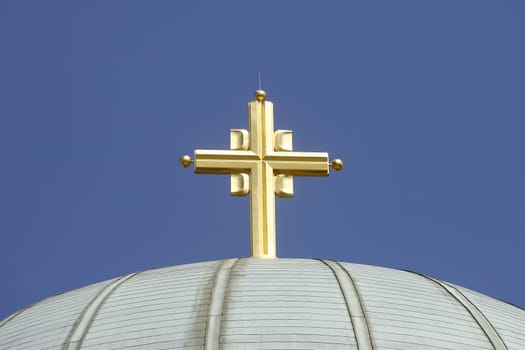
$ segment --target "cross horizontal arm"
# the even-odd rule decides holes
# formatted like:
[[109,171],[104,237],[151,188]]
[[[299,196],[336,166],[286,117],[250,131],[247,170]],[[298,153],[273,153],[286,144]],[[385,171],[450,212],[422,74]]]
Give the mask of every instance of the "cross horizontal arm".
[[275,174],[282,174],[294,176],[329,176],[329,158],[328,153],[324,152],[275,152],[270,154],[266,155],[265,160],[272,168]]
[[249,151],[225,150],[195,150],[194,157],[194,169],[195,173],[204,174],[230,174],[235,173],[250,172],[251,168],[261,159],[253,152]]

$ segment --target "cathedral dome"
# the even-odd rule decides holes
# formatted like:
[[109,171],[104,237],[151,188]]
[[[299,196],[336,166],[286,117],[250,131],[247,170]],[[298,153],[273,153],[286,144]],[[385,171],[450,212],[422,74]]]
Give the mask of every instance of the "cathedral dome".
[[266,259],[240,258],[168,267],[138,272],[51,297],[19,311],[0,322],[0,349],[214,349],[525,349],[525,310],[467,289],[412,272],[326,260],[302,259]]

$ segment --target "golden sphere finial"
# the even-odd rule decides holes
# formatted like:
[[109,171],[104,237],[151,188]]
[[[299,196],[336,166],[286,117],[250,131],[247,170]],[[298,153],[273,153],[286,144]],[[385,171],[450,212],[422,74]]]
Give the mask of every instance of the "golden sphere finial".
[[194,161],[193,160],[189,155],[183,155],[179,160],[180,165],[185,168],[189,167]]
[[330,164],[330,165],[335,171],[339,171],[343,168],[344,164],[342,160],[340,159],[334,159]]
[[266,92],[263,90],[259,90],[261,89],[257,90],[256,89],[254,96],[255,94],[255,99],[260,102],[261,102],[265,101],[266,97]]

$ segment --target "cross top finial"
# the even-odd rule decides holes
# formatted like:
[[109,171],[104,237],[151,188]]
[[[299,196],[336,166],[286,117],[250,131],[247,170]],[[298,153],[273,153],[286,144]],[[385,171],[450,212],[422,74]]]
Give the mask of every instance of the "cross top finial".
[[264,90],[258,89],[260,90],[256,90],[254,94],[256,100],[260,102],[262,102],[266,100],[266,92]]
[[188,167],[194,164],[194,173],[207,174],[229,174],[231,178],[231,195],[236,196],[245,196],[250,194],[251,242],[251,253],[253,257],[264,258],[276,258],[275,201],[275,195],[286,198],[293,197],[293,176],[328,176],[330,165],[336,172],[343,168],[342,160],[336,159],[329,163],[328,152],[293,152],[292,130],[280,130],[274,131],[273,114],[273,103],[266,100],[266,92],[260,89],[255,92],[255,101],[248,103],[249,129],[230,129],[230,150],[195,150],[193,159],[187,155],[180,157],[180,164],[184,167]]

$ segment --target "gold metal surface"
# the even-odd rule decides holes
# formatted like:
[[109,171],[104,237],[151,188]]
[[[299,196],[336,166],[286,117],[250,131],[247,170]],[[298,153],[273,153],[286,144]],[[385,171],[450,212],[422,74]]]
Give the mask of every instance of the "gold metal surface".
[[260,89],[258,90],[256,90],[254,95],[256,100],[260,102],[261,102],[265,101],[266,97],[266,92]]
[[241,129],[231,129],[230,134],[230,150],[195,150],[193,161],[190,156],[182,156],[179,163],[184,167],[188,167],[193,163],[195,173],[202,174],[229,174],[231,178],[231,195],[236,196],[244,196],[250,194],[251,240],[251,253],[253,257],[262,258],[276,258],[275,203],[275,195],[286,198],[293,197],[293,176],[328,176],[330,166],[337,171],[342,169],[343,163],[340,159],[336,159],[329,163],[328,153],[322,152],[293,152],[292,130],[278,130],[274,132],[273,117],[273,103],[266,100],[266,93],[262,90],[256,90],[255,95],[255,101],[248,103],[249,123],[249,130]]
[[330,164],[332,168],[336,171],[341,171],[344,165],[343,161],[340,159],[335,159],[333,160],[332,160],[331,164]]
[[189,155],[185,155],[181,157],[179,161],[181,165],[181,166],[185,167],[185,168],[190,166],[193,162],[193,161]]

